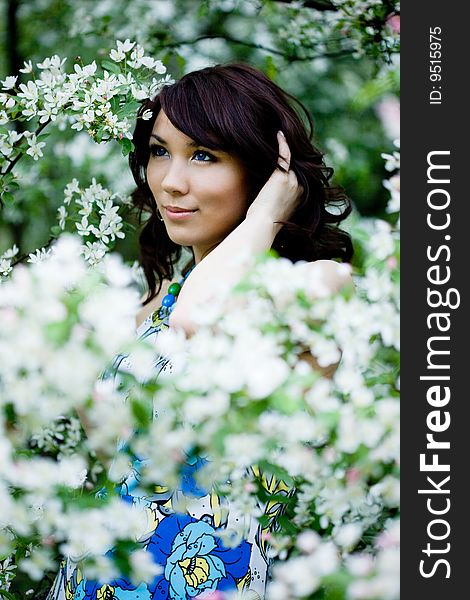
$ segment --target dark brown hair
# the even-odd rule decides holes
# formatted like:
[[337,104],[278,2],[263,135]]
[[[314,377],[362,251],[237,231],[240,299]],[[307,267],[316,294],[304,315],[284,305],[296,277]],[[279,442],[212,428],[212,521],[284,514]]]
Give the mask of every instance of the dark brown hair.
[[[142,264],[149,288],[146,304],[158,293],[164,279],[173,279],[175,266],[181,255],[181,247],[168,237],[164,223],[158,219],[155,202],[147,182],[146,171],[149,155],[149,140],[157,114],[163,110],[176,128],[202,146],[227,152],[240,160],[246,171],[249,188],[249,202],[253,201],[277,165],[278,157],[277,131],[282,130],[291,151],[290,168],[294,171],[303,190],[299,206],[277,235],[272,246],[280,255],[295,260],[339,259],[350,262],[353,252],[350,236],[337,226],[351,211],[351,203],[341,188],[328,185],[334,169],[325,166],[322,153],[312,145],[313,125],[309,113],[299,101],[284,91],[259,70],[244,64],[230,64],[211,67],[189,73],[173,84],[164,87],[153,100],[146,100],[139,111],[133,141],[135,149],[130,155],[130,166],[138,188],[133,195],[134,204],[143,212],[151,213],[139,237]],[[153,116],[148,120],[142,119],[144,112],[150,110]],[[308,132],[300,116],[302,111],[306,119]],[[293,107],[300,109],[300,115]]]

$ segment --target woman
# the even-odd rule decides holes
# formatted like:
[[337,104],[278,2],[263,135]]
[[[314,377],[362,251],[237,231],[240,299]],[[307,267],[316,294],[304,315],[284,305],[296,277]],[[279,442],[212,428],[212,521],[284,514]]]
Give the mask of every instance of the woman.
[[[345,285],[344,273],[331,259],[351,260],[352,246],[348,235],[336,227],[351,211],[350,201],[340,191],[327,185],[333,170],[324,166],[321,153],[311,145],[312,123],[304,108],[310,129],[309,133],[290,103],[295,101],[259,71],[247,65],[215,66],[188,74],[175,84],[165,87],[154,100],[146,102],[139,112],[130,164],[138,188],[133,198],[140,210],[150,212],[140,238],[142,262],[149,290],[137,319],[139,336],[154,336],[165,326],[182,328],[190,335],[196,327],[191,311],[196,306],[201,310],[214,294],[219,281],[230,287],[243,277],[252,256],[270,248],[293,260],[310,260],[312,270],[321,269],[333,290]],[[264,597],[268,565],[264,533],[253,518],[247,537],[234,548],[226,548],[217,532],[235,525],[239,517],[223,507],[215,495],[199,489],[192,474],[203,464],[202,459],[189,460],[179,492],[163,488],[152,497],[139,498],[138,481],[139,464],[122,486],[122,495],[145,504],[154,521],[146,538],[140,541],[164,571],[151,583],[134,586],[124,577],[108,583],[86,581],[72,562],[65,563],[48,598],[99,599],[160,599],[183,600],[211,591],[245,590],[252,599]],[[180,278],[174,279],[182,248],[187,247],[192,255]],[[183,496],[188,501],[185,515],[174,508]],[[271,482],[277,493],[287,493],[281,483]],[[274,521],[276,510],[269,512]],[[335,204],[335,212],[326,209]],[[167,366],[163,358],[159,368]]]

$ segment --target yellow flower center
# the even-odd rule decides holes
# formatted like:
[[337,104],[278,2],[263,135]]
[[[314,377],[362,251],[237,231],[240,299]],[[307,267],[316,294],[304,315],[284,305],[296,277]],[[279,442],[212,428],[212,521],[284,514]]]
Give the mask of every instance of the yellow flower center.
[[179,566],[181,567],[183,574],[187,583],[196,589],[201,584],[207,581],[209,573],[209,566],[207,561],[204,557],[198,557],[189,558],[179,562]]
[[97,600],[112,600],[115,598],[114,591],[115,591],[113,587],[107,584],[104,584],[97,592],[96,596]]

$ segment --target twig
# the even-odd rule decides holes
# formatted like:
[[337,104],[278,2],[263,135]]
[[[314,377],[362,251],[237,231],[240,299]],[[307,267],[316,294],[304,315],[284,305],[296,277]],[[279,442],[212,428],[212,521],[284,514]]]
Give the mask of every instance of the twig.
[[[338,10],[329,0],[304,0],[303,7],[308,8],[315,9],[320,11],[329,10]],[[293,0],[275,0],[276,2],[290,4]]]
[[176,42],[163,44],[165,48],[174,48],[185,45],[193,45],[201,41],[209,39],[223,39],[227,42],[237,44],[271,53],[286,58],[289,62],[314,60],[318,58],[330,58],[348,55],[353,53],[355,49],[344,49],[340,51],[314,55],[310,55],[303,57],[293,55],[283,51],[251,42],[234,38],[230,36],[219,34],[205,34],[191,40],[183,40]]
[[[0,177],[5,175],[11,172],[13,168],[17,163],[24,155],[24,153],[19,153],[13,161],[11,161],[6,171],[0,175]],[[38,129],[34,132],[37,137],[41,131],[52,121],[49,120],[39,125]]]
[[[23,254],[15,261],[11,264],[11,267],[15,267],[17,264],[25,262],[29,256],[30,255]],[[51,236],[45,245],[40,248],[43,249],[47,249],[54,242],[56,238],[53,236]]]

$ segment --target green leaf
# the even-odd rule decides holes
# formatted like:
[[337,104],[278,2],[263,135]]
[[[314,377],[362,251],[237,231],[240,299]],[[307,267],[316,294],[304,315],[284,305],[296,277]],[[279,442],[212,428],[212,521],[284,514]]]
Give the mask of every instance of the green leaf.
[[268,473],[276,476],[280,480],[284,481],[288,486],[293,486],[293,479],[285,469],[277,465],[274,465],[265,461],[259,461],[259,467],[263,473]]
[[152,420],[152,411],[148,409],[148,408],[144,403],[134,399],[131,404],[133,416],[134,416],[136,420],[139,427],[146,428]]
[[124,106],[119,109],[118,113],[120,118],[127,117],[131,115],[136,115],[141,105],[139,102],[135,101],[129,101],[131,102],[127,102]]
[[63,345],[68,340],[73,324],[73,322],[70,318],[63,322],[55,322],[47,324],[44,329],[47,340],[59,347]]
[[119,111],[120,107],[120,100],[119,96],[114,96],[109,100],[111,107],[111,109],[113,113],[117,113]]
[[51,234],[55,237],[59,236],[62,232],[62,229],[57,225],[51,227]]
[[283,389],[275,391],[272,395],[270,399],[272,407],[278,411],[283,414],[293,414],[299,410],[302,406],[302,399],[299,397],[295,397],[286,393]]
[[275,80],[277,76],[277,68],[273,59],[271,55],[266,56],[265,66],[265,70],[264,68],[266,74],[270,79]]
[[287,516],[282,515],[278,517],[277,521],[282,531],[289,535],[297,535],[298,533],[297,529],[291,522]]
[[178,66],[178,67],[181,71],[183,73],[186,65],[186,59],[182,56],[180,54],[176,54],[176,62]]
[[7,185],[11,185],[13,181],[15,178],[15,174],[11,172],[3,175],[2,174],[0,180],[3,180],[3,184],[5,188]]
[[121,70],[118,64],[107,60],[103,60],[101,64],[102,68],[112,73],[117,75],[121,73]]
[[324,579],[323,584],[325,588],[325,594],[328,600],[343,600],[347,596],[346,591],[352,579],[350,575],[342,569],[334,571],[334,575],[326,576]]
[[122,156],[127,156],[134,148],[133,142],[127,138],[122,138],[124,139],[118,140],[118,141],[121,146]]
[[10,205],[14,204],[15,199],[12,193],[5,191],[1,194],[1,198],[5,204]]
[[197,10],[197,17],[202,19],[208,15],[210,10],[209,3],[205,0],[200,3],[200,4]]

